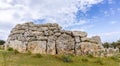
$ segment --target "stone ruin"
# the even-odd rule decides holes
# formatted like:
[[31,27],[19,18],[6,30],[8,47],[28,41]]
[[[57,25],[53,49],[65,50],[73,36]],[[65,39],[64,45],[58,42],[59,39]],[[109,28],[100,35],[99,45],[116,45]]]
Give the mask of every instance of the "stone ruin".
[[17,50],[22,53],[25,53],[29,51],[29,52],[33,53],[48,54],[52,55],[59,54],[67,54],[82,55],[86,55],[91,54],[95,56],[104,56],[106,52],[104,51],[106,51],[104,47],[103,48],[101,40],[99,36],[94,36],[90,38],[87,37],[87,33],[86,32],[78,31],[72,31],[62,30],[62,29],[59,25],[55,23],[39,24],[34,24],[31,22],[27,22],[29,23],[20,24],[16,25],[12,30],[5,44],[5,49],[8,49],[10,47]]

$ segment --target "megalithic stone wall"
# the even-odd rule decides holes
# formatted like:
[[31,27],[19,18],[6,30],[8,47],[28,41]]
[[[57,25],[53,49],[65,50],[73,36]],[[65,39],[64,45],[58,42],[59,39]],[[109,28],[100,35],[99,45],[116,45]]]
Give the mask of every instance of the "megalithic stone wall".
[[91,54],[95,55],[100,54],[97,52],[100,52],[104,50],[104,48],[103,48],[101,40],[99,36],[94,36],[90,38],[87,37],[87,33],[86,32],[78,31],[72,31],[62,30],[62,29],[59,25],[55,23],[39,24],[34,24],[31,22],[27,22],[29,23],[20,24],[16,25],[12,30],[5,44],[5,48],[8,49],[6,48],[12,47],[12,48],[17,50],[22,53],[24,53],[28,51],[32,52],[32,53],[49,54],[53,55],[58,54],[67,54],[84,55]]

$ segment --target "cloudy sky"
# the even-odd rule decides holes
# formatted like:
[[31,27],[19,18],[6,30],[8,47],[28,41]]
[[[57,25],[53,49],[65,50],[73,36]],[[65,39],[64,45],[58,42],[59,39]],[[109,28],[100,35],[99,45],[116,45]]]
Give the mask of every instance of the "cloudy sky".
[[16,24],[23,23],[31,21],[38,24],[50,22],[52,23],[56,23],[60,24],[63,28],[63,29],[70,30],[74,30],[85,31],[87,32],[89,36],[96,35],[102,36],[101,37],[103,42],[108,41],[110,42],[115,41],[120,38],[120,0],[0,0],[0,39],[6,40],[11,30]]

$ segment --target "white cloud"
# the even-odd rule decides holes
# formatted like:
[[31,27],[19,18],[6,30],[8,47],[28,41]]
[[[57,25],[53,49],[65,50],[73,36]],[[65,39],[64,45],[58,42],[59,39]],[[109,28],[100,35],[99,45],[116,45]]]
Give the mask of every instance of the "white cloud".
[[104,15],[107,16],[111,16],[116,14],[117,10],[118,9],[112,8],[108,9],[110,10],[104,10],[106,11],[102,10],[100,11],[103,12]]
[[115,21],[110,21],[109,23],[113,25],[113,24],[117,24],[119,22]]
[[105,33],[101,33],[101,36],[108,36],[116,34],[120,34],[120,32],[107,32]]
[[[75,13],[76,14],[78,10],[84,12],[84,13],[89,10],[90,7],[92,7],[92,5],[97,4],[102,2],[104,0],[51,0],[53,1],[47,0],[0,0],[0,23],[5,24],[9,23],[10,24],[13,26],[14,25],[19,24],[17,23],[22,23],[26,21],[36,20],[37,19],[43,19],[47,22],[56,22],[63,26],[64,28],[75,24],[82,24],[86,23],[83,21],[79,21],[78,23],[74,23],[78,21],[76,21],[76,17]],[[10,30],[13,27],[9,27]],[[5,28],[0,28],[0,30],[1,30]],[[4,33],[4,31],[0,31],[2,32]],[[9,29],[8,33],[10,31]],[[4,34],[6,35],[7,35],[9,34]]]
[[[104,0],[79,0],[79,5],[77,6],[79,6],[81,11],[86,12],[88,8],[92,7],[92,5],[97,4],[103,1]],[[87,7],[87,8],[86,9],[86,7]]]
[[108,0],[108,4],[114,4],[115,3],[114,0]]
[[79,20],[79,22],[73,24],[76,25],[82,25],[87,23],[87,21],[85,20]]
[[3,30],[5,29],[1,30],[0,31],[0,39],[4,39],[8,37],[7,35],[10,33],[6,31],[9,31],[7,30]]
[[120,8],[118,8],[117,11],[120,11]]
[[1,9],[12,7],[10,4],[6,3],[8,1],[4,0],[1,0],[0,3],[0,8],[3,8]]
[[79,28],[75,28],[71,29],[71,31],[85,31],[85,29]]

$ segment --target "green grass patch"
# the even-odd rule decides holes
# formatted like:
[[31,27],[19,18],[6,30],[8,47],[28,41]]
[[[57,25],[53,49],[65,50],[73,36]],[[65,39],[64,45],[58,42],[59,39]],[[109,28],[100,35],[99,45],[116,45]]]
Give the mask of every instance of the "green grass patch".
[[35,54],[31,57],[37,58],[41,58],[42,56],[42,55],[38,53],[36,54]]
[[104,60],[100,59],[96,59],[94,63],[98,64],[103,65],[105,64]]
[[70,62],[73,62],[72,57],[74,56],[68,55],[63,55],[62,54],[61,59],[63,62],[68,62],[66,63]]
[[90,60],[87,58],[82,58],[81,61],[84,62],[88,62]]
[[15,54],[13,50],[12,52],[10,51],[0,51],[0,66],[119,66],[120,64],[120,63],[118,60],[117,62],[115,58],[108,57],[104,58],[93,58],[86,56],[82,56],[66,55],[45,55],[37,54],[33,54],[27,55],[29,54],[23,54],[21,53]]

